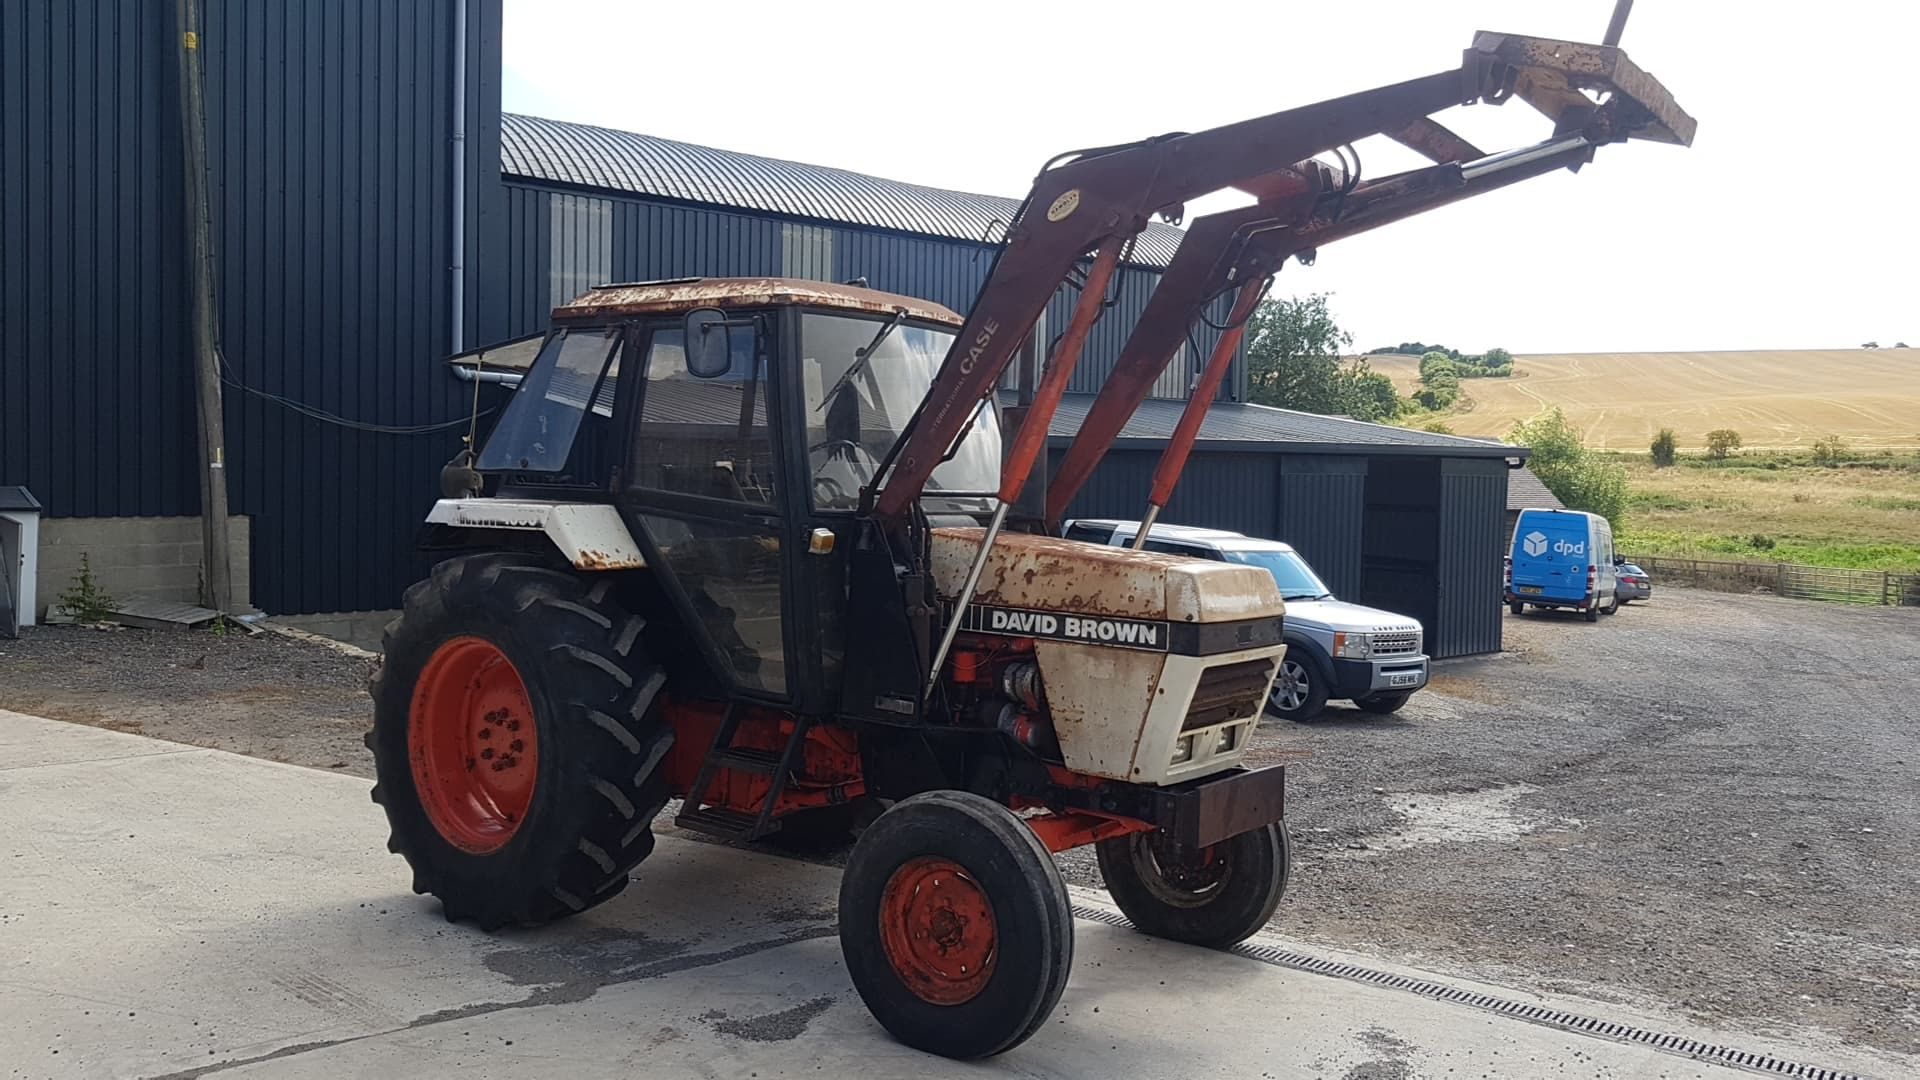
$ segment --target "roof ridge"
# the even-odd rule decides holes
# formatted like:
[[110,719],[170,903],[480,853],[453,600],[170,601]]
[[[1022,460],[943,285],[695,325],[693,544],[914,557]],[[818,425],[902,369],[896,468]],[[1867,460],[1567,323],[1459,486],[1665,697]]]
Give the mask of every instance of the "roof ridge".
[[[1020,201],[1006,196],[944,188],[842,168],[717,147],[596,124],[503,111],[501,147],[503,171],[508,175],[632,194],[978,242],[994,220],[1009,218]],[[1143,232],[1130,263],[1164,269],[1185,233],[1155,221]]]
[[[1220,402],[1215,404],[1235,404],[1252,408],[1312,418],[1321,421],[1385,428],[1403,431],[1415,430],[1394,425],[1362,420],[1350,417],[1322,414],[1247,401],[1243,402]],[[1500,446],[1509,445],[1502,440],[1463,436],[1450,433],[1421,431],[1419,434],[1477,445]]]
[[713,152],[813,170],[825,171],[857,179],[876,180],[939,194],[956,194],[1016,204],[1019,200],[1003,196],[954,188],[947,188],[834,166],[699,143],[599,124],[551,118],[530,114],[503,112],[503,119],[528,120],[540,123],[590,129],[615,135],[640,138],[698,151]]

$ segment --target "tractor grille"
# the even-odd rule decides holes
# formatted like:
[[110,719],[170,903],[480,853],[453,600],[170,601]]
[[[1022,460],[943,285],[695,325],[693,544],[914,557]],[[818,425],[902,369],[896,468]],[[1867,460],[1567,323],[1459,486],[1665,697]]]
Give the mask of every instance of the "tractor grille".
[[1272,659],[1256,659],[1206,668],[1200,676],[1181,730],[1191,730],[1256,716],[1261,712],[1274,666]]
[[1420,648],[1420,633],[1416,631],[1391,631],[1372,634],[1371,655],[1375,658],[1417,654]]

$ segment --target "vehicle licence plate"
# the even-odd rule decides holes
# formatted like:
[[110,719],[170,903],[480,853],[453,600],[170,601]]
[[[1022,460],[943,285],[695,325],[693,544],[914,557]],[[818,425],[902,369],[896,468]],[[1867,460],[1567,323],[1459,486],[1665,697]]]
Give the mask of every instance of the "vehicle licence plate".
[[1420,675],[1416,672],[1389,674],[1387,680],[1389,687],[1415,686],[1419,683]]
[[1518,588],[1518,592],[1530,595],[1539,595],[1542,591],[1542,587],[1536,586],[1522,586]]

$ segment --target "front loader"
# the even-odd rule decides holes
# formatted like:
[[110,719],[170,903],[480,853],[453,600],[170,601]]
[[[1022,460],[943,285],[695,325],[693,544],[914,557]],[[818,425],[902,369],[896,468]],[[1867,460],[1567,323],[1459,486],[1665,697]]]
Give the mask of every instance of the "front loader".
[[[884,1027],[908,1045],[963,1059],[1004,1052],[1034,1034],[1059,1000],[1072,961],[1073,919],[1053,853],[1091,843],[1115,903],[1142,932],[1208,947],[1237,944],[1269,921],[1287,883],[1292,853],[1282,819],[1285,765],[1250,768],[1243,761],[1282,654],[1282,599],[1263,570],[1060,540],[1059,518],[1204,309],[1231,292],[1234,313],[1146,498],[1149,519],[1164,506],[1252,308],[1281,264],[1350,234],[1535,175],[1586,164],[1599,146],[1635,138],[1687,144],[1694,122],[1617,48],[1481,33],[1456,69],[1224,127],[1062,155],[1039,173],[970,312],[863,288],[789,279],[697,279],[599,287],[556,309],[552,327],[477,457],[450,471],[424,540],[445,559],[407,593],[373,686],[379,801],[420,891],[485,929],[543,923],[606,902],[653,847],[652,821],[675,798],[677,826],[733,840],[833,841],[866,817],[840,885],[840,936],[852,983]],[[1010,519],[1125,248],[1154,215],[1176,218],[1187,201],[1230,186],[1253,194],[1253,205],[1194,222],[1037,513]],[[1003,435],[994,395],[1006,367],[1063,281],[1080,296],[1017,430]],[[1430,119],[1443,108],[1520,97],[1552,120],[1551,136],[1531,147],[1485,154]],[[1433,166],[1372,180],[1315,158],[1377,133],[1419,149]]]

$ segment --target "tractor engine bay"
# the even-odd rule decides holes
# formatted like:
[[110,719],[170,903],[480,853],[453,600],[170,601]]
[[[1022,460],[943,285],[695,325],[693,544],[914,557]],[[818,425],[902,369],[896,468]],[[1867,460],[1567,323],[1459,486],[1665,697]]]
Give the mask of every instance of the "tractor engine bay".
[[[1281,637],[1284,606],[1271,574],[1257,568],[1022,534],[1002,534],[988,553],[972,602],[949,616],[962,624],[949,683],[972,724],[998,727],[1046,757],[1057,747],[1060,763],[1075,773],[1154,786],[1197,778],[1237,766],[1285,650]],[[937,528],[932,531],[932,573],[936,590],[949,604],[957,595],[985,537],[981,529]]]

